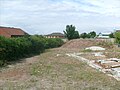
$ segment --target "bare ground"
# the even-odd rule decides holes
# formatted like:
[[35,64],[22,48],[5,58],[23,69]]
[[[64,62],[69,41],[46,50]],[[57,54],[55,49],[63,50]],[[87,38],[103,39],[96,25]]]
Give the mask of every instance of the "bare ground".
[[[0,90],[120,90],[120,82],[116,81],[115,79],[104,74],[90,67],[85,63],[79,61],[73,58],[67,56],[64,54],[69,53],[80,52],[84,47],[88,45],[88,44],[85,45],[85,44],[74,42],[76,46],[77,43],[78,47],[76,48],[69,48],[74,46],[70,45],[72,46],[65,46],[65,45],[60,48],[51,49],[47,50],[43,53],[37,56],[31,57],[32,58],[27,58],[18,63],[15,63],[11,65],[8,65],[8,67],[2,68],[0,71]],[[81,45],[80,49],[79,46],[79,45]],[[84,42],[87,43],[88,43],[89,42]]]

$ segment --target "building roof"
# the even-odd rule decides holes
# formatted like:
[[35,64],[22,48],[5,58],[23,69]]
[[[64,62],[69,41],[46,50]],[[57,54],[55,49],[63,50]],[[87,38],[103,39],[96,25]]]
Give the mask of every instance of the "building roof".
[[45,36],[66,36],[64,34],[60,33],[52,33],[47,35]]
[[120,32],[120,30],[116,30],[116,32]]
[[19,28],[7,27],[1,27],[0,25],[0,35],[7,37],[11,37],[13,35],[22,35],[29,34],[23,31],[23,30]]
[[98,37],[99,38],[109,38],[109,35],[112,33],[108,32],[110,33],[100,33]]
[[104,33],[100,33],[100,35],[108,35],[112,33],[110,32],[106,32]]

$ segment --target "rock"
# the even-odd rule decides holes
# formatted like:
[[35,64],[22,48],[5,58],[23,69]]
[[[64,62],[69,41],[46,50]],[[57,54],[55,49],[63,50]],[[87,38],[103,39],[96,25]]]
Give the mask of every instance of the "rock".
[[85,48],[86,50],[99,51],[105,50],[106,49],[98,46],[92,46],[90,47]]
[[96,52],[92,54],[96,55],[94,56],[105,57],[105,54],[104,56],[102,52]]

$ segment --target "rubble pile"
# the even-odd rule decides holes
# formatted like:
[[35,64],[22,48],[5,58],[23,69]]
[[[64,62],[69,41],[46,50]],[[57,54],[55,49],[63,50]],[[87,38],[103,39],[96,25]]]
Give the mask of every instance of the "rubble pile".
[[82,61],[86,63],[90,66],[98,70],[103,72],[104,73],[105,73],[109,76],[111,76],[115,78],[116,80],[120,81],[120,59],[114,58],[107,59],[103,60],[89,60],[80,56],[82,53],[69,53],[68,55],[68,53],[65,55],[72,57],[73,57],[79,60],[80,61]]

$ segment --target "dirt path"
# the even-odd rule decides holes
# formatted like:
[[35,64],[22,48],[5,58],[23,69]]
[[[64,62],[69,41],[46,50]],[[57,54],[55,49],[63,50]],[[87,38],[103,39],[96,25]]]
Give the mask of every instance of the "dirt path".
[[18,63],[16,62],[12,64],[7,66],[7,67],[2,68],[0,74],[0,82],[3,82],[7,80],[23,80],[28,78],[25,78],[29,75],[27,74],[30,66],[35,63],[37,63],[37,62],[39,59],[39,54],[38,56],[30,57],[32,58],[27,58],[23,60],[22,60],[19,62]]

